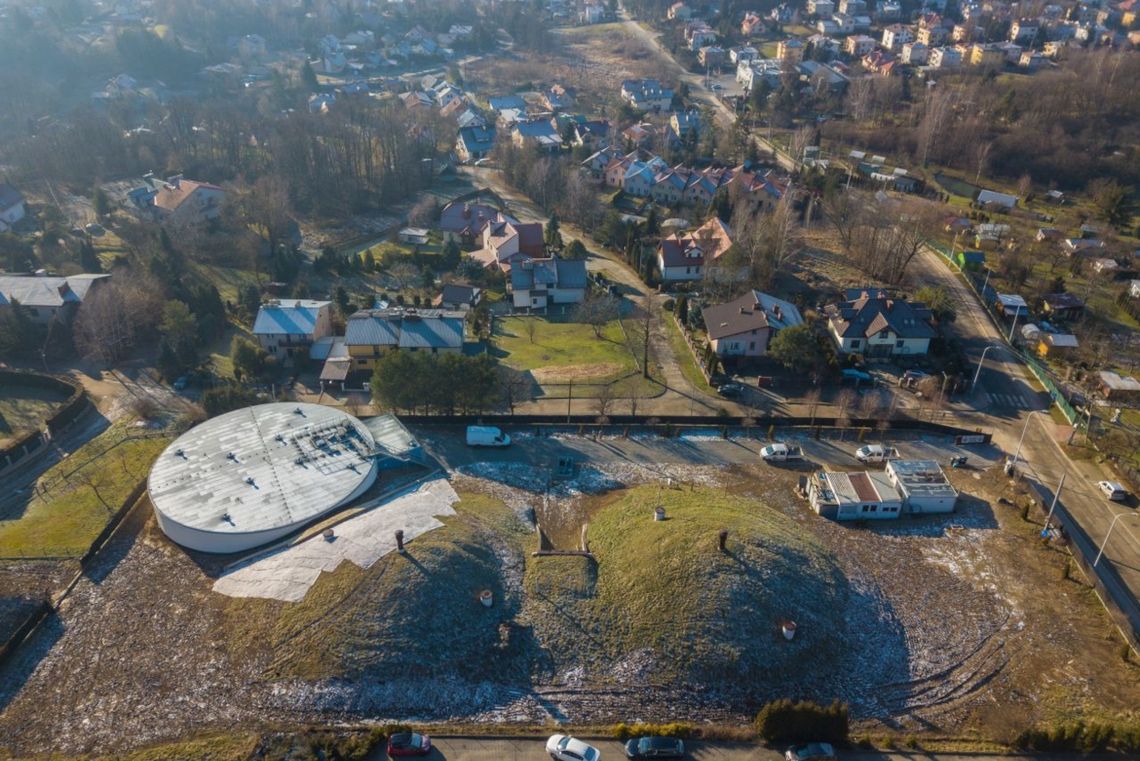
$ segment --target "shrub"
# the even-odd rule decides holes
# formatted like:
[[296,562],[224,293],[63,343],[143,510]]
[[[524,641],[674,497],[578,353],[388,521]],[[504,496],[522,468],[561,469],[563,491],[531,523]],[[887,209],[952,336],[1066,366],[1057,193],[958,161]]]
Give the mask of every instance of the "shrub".
[[672,737],[686,739],[694,736],[694,727],[689,724],[677,722],[665,724],[633,724],[619,723],[612,726],[611,733],[615,738],[624,741],[632,738],[648,736]]
[[758,734],[766,741],[801,741],[816,740],[834,743],[845,743],[848,737],[849,727],[848,706],[837,701],[826,707],[807,701],[796,702],[784,699],[768,703],[759,712],[755,721]]
[[667,298],[662,305],[662,309],[667,312],[673,312],[675,308],[675,301],[671,298]]
[[1112,723],[1101,721],[1076,720],[1037,726],[1023,731],[1015,742],[1017,746],[1030,750],[1056,752],[1062,751],[1097,752],[1113,749],[1123,752],[1140,752],[1140,722],[1135,721]]

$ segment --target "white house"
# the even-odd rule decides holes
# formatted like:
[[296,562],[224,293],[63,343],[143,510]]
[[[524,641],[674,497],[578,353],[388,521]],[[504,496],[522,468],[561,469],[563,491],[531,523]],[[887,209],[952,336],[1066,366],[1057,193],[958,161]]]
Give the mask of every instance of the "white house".
[[889,460],[886,465],[885,474],[902,499],[904,512],[911,514],[949,513],[954,512],[959,493],[949,482],[939,463],[929,460]]
[[883,47],[893,52],[901,50],[902,46],[906,44],[914,41],[914,35],[910,28],[899,24],[895,24],[885,28],[882,33],[881,43]]
[[226,191],[216,185],[198,181],[184,179],[182,175],[175,175],[163,181],[148,173],[143,179],[143,185],[129,191],[128,198],[139,209],[148,212],[158,219],[189,223],[199,223],[219,218]]
[[874,471],[848,473],[821,471],[808,478],[808,499],[814,510],[823,517],[838,521],[896,519],[902,511],[902,502],[896,489],[884,472]]
[[869,289],[854,289],[847,292],[847,301],[827,306],[828,327],[841,354],[855,353],[873,357],[883,357],[927,354],[930,342],[937,334],[931,323],[932,317],[930,310],[920,303],[891,297],[884,291]]
[[657,252],[657,263],[664,282],[679,282],[699,280],[703,277],[705,265],[714,261],[730,248],[732,244],[731,234],[726,225],[715,216],[695,231],[687,234],[676,233],[660,240]]
[[928,60],[929,50],[927,46],[918,41],[909,43],[903,45],[901,55],[901,59],[904,64],[917,66],[926,64]]
[[260,307],[252,331],[260,346],[268,353],[281,359],[293,356],[298,352],[307,353],[314,342],[332,334],[331,311],[331,302],[299,299],[280,299],[267,302]]
[[25,216],[25,200],[19,190],[4,182],[0,187],[0,232],[7,232]]
[[960,51],[953,47],[936,47],[929,50],[928,61],[930,66],[936,68],[954,68],[959,67],[962,63],[962,55]]
[[517,309],[544,309],[553,304],[572,304],[584,301],[588,283],[585,260],[570,260],[550,257],[525,260],[512,267],[510,274],[510,282],[513,306]]
[[831,0],[808,0],[806,7],[808,15],[814,15],[820,18],[830,18],[833,14],[835,10],[835,3]]

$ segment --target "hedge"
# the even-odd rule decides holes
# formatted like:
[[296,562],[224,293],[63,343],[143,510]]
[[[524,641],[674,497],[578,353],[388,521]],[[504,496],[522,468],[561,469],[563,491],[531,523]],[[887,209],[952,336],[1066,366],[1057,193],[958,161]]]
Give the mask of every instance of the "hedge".
[[795,702],[785,699],[767,703],[759,712],[755,721],[757,733],[766,741],[821,741],[839,744],[846,743],[849,731],[848,705],[837,701],[825,707],[809,701]]

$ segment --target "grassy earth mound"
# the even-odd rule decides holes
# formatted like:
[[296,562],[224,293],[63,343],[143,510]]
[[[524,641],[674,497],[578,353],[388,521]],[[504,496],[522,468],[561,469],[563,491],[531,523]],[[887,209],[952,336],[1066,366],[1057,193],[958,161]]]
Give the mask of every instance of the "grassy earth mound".
[[[798,681],[798,671],[827,669],[840,651],[837,629],[849,595],[847,582],[827,551],[790,518],[760,502],[712,488],[665,489],[646,485],[604,496],[591,515],[588,534],[594,560],[582,557],[551,557],[528,559],[526,583],[529,601],[522,617],[531,623],[556,672],[584,667],[592,678],[652,683],[733,684],[747,689],[750,682],[770,684],[784,680]],[[781,634],[780,621],[794,619],[799,630],[790,643]],[[718,549],[719,530],[729,530],[726,553]],[[653,511],[659,505],[666,508],[668,520],[653,521]]]

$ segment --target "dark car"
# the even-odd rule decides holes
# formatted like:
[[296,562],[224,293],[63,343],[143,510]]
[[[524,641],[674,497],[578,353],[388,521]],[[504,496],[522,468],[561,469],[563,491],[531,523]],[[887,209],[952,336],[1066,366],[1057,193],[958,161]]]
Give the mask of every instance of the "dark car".
[[626,755],[632,759],[650,759],[663,758],[676,759],[684,756],[684,745],[682,740],[674,738],[660,737],[642,737],[628,740],[625,746]]
[[735,397],[740,395],[743,390],[743,386],[739,383],[731,382],[718,386],[716,390],[721,395],[727,397]]
[[431,742],[429,736],[413,732],[398,732],[391,735],[388,742],[388,753],[391,757],[425,755],[431,753]]

